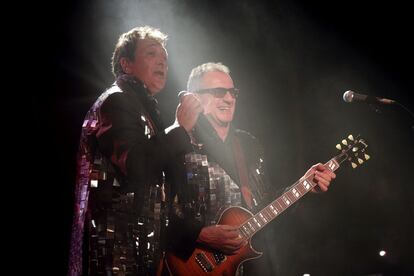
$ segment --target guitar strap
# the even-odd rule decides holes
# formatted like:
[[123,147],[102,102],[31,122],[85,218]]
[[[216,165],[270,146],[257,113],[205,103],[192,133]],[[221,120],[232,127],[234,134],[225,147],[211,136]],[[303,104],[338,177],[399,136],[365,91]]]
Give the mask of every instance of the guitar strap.
[[239,176],[240,184],[240,189],[242,193],[244,200],[249,208],[250,209],[252,209],[253,205],[252,201],[252,195],[251,191],[249,187],[247,170],[245,158],[244,154],[241,148],[239,138],[235,135],[234,134],[233,143],[233,152]]

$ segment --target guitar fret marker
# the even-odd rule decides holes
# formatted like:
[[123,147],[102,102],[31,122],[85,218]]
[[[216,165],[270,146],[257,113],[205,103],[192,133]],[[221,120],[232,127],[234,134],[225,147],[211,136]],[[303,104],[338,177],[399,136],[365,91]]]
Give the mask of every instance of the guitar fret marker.
[[290,200],[285,196],[283,196],[283,198],[284,202],[288,205],[290,205]]
[[310,187],[310,185],[308,181],[306,180],[303,181],[303,186],[308,190]]
[[300,196],[299,192],[294,188],[293,187],[292,191],[295,196],[295,197],[299,198]]
[[336,164],[332,161],[330,161],[328,165],[328,166],[333,172],[336,168]]

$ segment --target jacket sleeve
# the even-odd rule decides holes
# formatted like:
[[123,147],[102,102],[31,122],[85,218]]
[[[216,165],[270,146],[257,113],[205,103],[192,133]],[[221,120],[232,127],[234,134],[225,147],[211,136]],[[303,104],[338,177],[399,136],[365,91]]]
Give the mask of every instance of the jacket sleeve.
[[188,259],[190,257],[196,246],[197,242],[196,242],[203,225],[201,222],[194,219],[190,216],[181,217],[181,216],[175,213],[170,213],[168,230],[167,235],[168,245],[168,249],[173,252],[178,256],[184,259]]
[[[184,144],[174,143],[181,147],[179,151],[175,153],[171,161],[167,175],[167,182],[170,183],[170,202],[169,222],[167,230],[168,250],[173,252],[178,256],[184,259],[190,257],[196,245],[196,241],[203,226],[201,222],[195,219],[190,208],[186,208],[186,204],[191,196],[188,187],[187,187],[185,163],[185,153],[191,152],[193,150],[190,142],[188,139]],[[180,131],[181,128],[177,124],[167,128],[167,136]]]
[[144,114],[142,106],[122,93],[114,93],[108,97],[102,105],[100,111],[100,125],[97,134],[98,145],[103,154],[108,157],[120,172],[129,179],[136,181],[147,181],[146,177],[152,173],[160,172],[165,167],[169,157],[174,154],[183,149],[186,142],[189,138],[184,129],[178,129],[167,136],[161,131],[152,135],[148,136],[146,126],[149,123],[139,114]]

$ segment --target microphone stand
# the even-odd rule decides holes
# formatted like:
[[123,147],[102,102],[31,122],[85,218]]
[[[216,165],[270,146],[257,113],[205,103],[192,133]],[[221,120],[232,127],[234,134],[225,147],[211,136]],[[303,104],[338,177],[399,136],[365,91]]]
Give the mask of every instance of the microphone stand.
[[[406,107],[397,101],[394,102],[408,113],[410,114],[413,119],[414,119],[414,113],[412,112]],[[414,134],[414,125],[411,126],[411,130]]]
[[[411,111],[405,106],[399,102],[394,100],[393,99],[393,104],[398,106],[404,110],[414,119],[414,113]],[[382,114],[382,112],[378,103],[370,103],[369,105],[372,110],[376,113],[378,114]],[[413,132],[414,135],[414,125],[412,125],[411,127],[411,131]]]

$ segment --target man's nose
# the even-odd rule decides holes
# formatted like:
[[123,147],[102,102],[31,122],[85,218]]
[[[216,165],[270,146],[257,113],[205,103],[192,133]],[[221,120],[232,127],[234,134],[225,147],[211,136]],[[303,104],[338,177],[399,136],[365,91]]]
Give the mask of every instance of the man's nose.
[[160,56],[157,60],[157,64],[159,65],[166,66],[167,64],[167,59],[164,57]]
[[227,91],[223,98],[224,101],[229,102],[233,102],[235,99],[231,93],[229,92],[231,91]]

